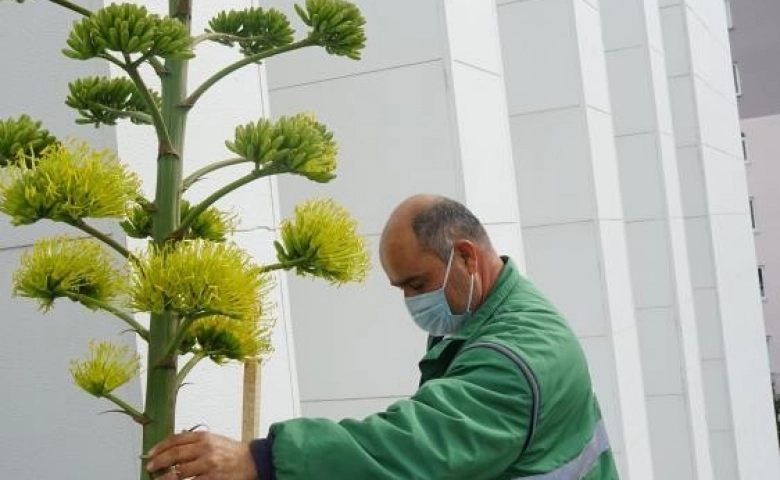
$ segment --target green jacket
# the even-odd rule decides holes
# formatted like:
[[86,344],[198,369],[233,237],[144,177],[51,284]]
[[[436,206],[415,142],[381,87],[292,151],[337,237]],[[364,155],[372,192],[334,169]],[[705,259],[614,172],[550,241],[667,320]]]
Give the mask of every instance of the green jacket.
[[278,480],[318,479],[466,480],[531,478],[535,480],[610,480],[618,478],[591,383],[585,358],[574,334],[554,307],[520,274],[512,261],[505,258],[505,266],[488,297],[457,334],[430,342],[429,349],[420,363],[421,385],[413,397],[393,403],[386,411],[360,420],[331,421],[324,419],[298,418],[271,426],[273,469]]

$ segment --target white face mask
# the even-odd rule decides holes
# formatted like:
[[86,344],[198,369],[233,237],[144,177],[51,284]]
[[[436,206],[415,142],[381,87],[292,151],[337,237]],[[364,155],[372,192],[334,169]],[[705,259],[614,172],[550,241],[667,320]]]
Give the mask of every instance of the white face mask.
[[405,298],[406,306],[417,325],[433,336],[439,336],[451,334],[459,330],[471,314],[471,306],[474,284],[474,273],[470,277],[470,287],[466,311],[461,314],[453,314],[445,295],[445,290],[452,263],[454,252],[454,247],[450,253],[449,259],[442,286],[438,289],[421,294]]

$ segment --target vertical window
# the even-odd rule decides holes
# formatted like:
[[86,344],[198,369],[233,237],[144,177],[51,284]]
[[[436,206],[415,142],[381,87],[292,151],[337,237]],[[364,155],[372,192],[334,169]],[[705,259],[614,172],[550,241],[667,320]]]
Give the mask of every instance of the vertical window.
[[743,160],[747,162],[749,161],[748,152],[748,148],[747,144],[746,135],[744,132],[741,132],[741,144],[743,156]]
[[731,8],[731,4],[730,0],[724,0],[725,6],[726,16],[727,26],[730,30],[734,28],[732,14]]
[[764,266],[758,266],[757,272],[758,272],[759,287],[760,291],[761,299],[764,300],[766,299],[765,285],[764,280]]
[[742,90],[741,77],[738,64],[737,62],[732,62],[733,79],[736,96],[742,96]]
[[750,195],[749,199],[750,215],[752,227],[754,231],[756,229],[756,225],[755,208],[754,197]]
[[736,62],[732,62],[733,77],[735,92],[737,96],[742,96],[742,89],[741,78],[738,63]]

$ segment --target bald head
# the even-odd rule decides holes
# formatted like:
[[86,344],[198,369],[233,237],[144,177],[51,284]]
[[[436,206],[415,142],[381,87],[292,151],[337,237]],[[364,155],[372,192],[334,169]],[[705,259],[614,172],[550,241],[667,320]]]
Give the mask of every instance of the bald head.
[[413,226],[420,213],[429,209],[435,204],[441,201],[443,197],[427,194],[419,194],[406,199],[397,206],[391,214],[386,224],[381,237],[380,244],[380,249],[384,247],[389,239],[400,236],[405,236],[410,234],[415,235]]
[[476,217],[461,203],[441,196],[427,195],[414,195],[400,203],[392,213],[383,231],[380,243],[380,260],[391,284],[403,290],[405,297],[411,297],[443,287],[447,277],[445,294],[452,312],[462,312],[480,307],[503,267],[503,262],[493,248],[484,228]]
[[491,249],[489,238],[479,220],[462,204],[446,197],[429,194],[419,194],[408,198],[399,204],[391,214],[383,231],[380,244],[380,251],[384,252],[393,239],[404,241],[413,239],[421,250],[435,255],[444,261],[448,259],[454,240],[465,239],[474,242],[485,248]]

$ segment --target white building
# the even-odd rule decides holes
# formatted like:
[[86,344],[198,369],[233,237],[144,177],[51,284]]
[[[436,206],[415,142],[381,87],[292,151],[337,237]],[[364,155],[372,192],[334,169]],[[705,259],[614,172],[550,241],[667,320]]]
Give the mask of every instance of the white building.
[[[335,132],[342,148],[338,180],[321,186],[293,177],[257,184],[226,199],[243,220],[239,239],[261,259],[272,259],[271,239],[278,222],[302,198],[333,196],[356,214],[374,249],[386,215],[401,199],[415,192],[436,192],[464,201],[485,223],[498,249],[523,263],[527,274],[567,314],[586,351],[623,479],[780,479],[780,460],[772,412],[768,366],[725,12],[722,2],[686,0],[358,0],[367,20],[369,43],[361,62],[328,57],[319,50],[297,52],[269,62],[268,69],[243,69],[208,95],[193,113],[189,127],[188,170],[225,157],[223,142],[237,124],[265,115],[312,110]],[[114,336],[118,330],[110,321],[63,303],[45,317],[30,302],[10,297],[10,279],[22,250],[39,236],[64,230],[50,223],[17,229],[0,217],[0,302],[6,312],[0,325],[1,403],[0,478],[43,478],[79,472],[79,478],[137,478],[137,429],[123,418],[95,414],[110,407],[85,395],[70,383],[66,362],[85,350],[88,338]],[[367,284],[333,289],[322,283],[291,277],[278,291],[279,317],[275,355],[263,371],[262,434],[269,423],[299,414],[334,417],[366,415],[414,392],[417,361],[424,349],[424,336],[408,319],[399,294],[390,288],[377,262]],[[67,81],[88,74],[109,74],[109,67],[98,62],[73,62],[58,55],[74,16],[42,1],[21,5],[0,3],[0,41],[4,45],[0,103],[1,118],[28,112],[61,136],[72,134],[116,150],[152,185],[155,147],[150,131],[128,125],[98,130],[78,128],[64,103]],[[214,431],[237,436],[240,411],[240,369],[202,368],[180,398],[182,428],[204,421]],[[236,53],[210,45],[199,52],[190,76],[193,86]],[[197,3],[195,29],[202,29],[218,7]],[[292,1],[272,0],[261,4],[292,12]],[[126,396],[140,403],[140,383],[126,389]],[[242,8],[256,2],[230,0],[218,6]],[[225,177],[196,190],[201,196]]]
[[737,91],[742,131],[741,135],[749,188],[752,225],[754,232],[760,286],[775,393],[780,396],[780,301],[780,283],[776,281],[776,272],[780,271],[780,196],[776,187],[780,177],[780,165],[774,160],[780,152],[778,132],[780,132],[780,99],[777,79],[780,72],[780,35],[773,21],[780,13],[780,4],[751,1],[727,2],[735,87]]

